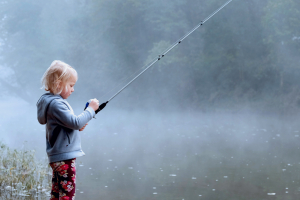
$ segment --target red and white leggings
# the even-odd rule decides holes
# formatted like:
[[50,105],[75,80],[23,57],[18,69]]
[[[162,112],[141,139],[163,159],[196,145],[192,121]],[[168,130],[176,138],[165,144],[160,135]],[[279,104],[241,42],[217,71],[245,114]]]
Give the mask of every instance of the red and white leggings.
[[50,200],[74,200],[75,198],[76,173],[76,169],[75,162],[76,158],[68,160],[67,160],[50,163],[50,165],[53,171],[52,181],[52,185],[51,196]]

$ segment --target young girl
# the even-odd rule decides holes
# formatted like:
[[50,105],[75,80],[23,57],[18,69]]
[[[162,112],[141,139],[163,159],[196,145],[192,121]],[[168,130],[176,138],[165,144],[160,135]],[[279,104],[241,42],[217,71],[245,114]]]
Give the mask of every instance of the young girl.
[[92,99],[88,107],[80,115],[76,116],[68,102],[66,100],[74,91],[74,86],[77,80],[77,72],[69,65],[61,61],[55,60],[46,71],[42,78],[42,83],[45,90],[49,92],[41,96],[37,103],[37,113],[39,123],[46,124],[46,149],[50,165],[53,170],[51,200],[75,200],[76,171],[75,162],[76,157],[85,155],[81,148],[80,131],[84,130],[88,122],[94,117],[95,113],[99,106],[99,101],[96,99]]

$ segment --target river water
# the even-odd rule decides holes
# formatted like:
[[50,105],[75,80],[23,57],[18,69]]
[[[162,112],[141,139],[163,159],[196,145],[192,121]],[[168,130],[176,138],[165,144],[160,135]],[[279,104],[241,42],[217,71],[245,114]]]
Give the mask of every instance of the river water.
[[[216,114],[181,112],[167,113],[135,111],[113,111],[109,108],[104,108],[89,124],[81,134],[82,142],[82,148],[86,155],[77,159],[77,172],[76,199],[80,199],[147,200],[154,200],[158,199],[171,200],[220,199],[224,200],[241,199],[250,200],[257,199],[298,199],[300,194],[300,162],[299,153],[300,127],[296,117],[290,119],[271,116],[263,116],[251,114]],[[28,107],[19,113],[2,119],[2,132],[0,139],[12,148],[20,148],[26,140],[27,148],[35,149],[37,159],[45,159],[45,133],[44,126],[39,125],[36,120],[35,107]],[[75,110],[75,113],[79,114],[81,110]]]

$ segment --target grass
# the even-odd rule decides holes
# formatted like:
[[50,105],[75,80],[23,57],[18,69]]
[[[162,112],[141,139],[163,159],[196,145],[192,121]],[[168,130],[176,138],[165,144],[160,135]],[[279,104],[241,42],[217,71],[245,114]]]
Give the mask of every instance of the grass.
[[42,198],[42,199],[50,196],[52,174],[52,170],[48,163],[46,159],[42,160],[37,160],[35,156],[35,150],[26,150],[23,145],[23,149],[19,150],[15,149],[11,149],[6,145],[0,142],[0,200],[19,199],[31,199],[38,196]]

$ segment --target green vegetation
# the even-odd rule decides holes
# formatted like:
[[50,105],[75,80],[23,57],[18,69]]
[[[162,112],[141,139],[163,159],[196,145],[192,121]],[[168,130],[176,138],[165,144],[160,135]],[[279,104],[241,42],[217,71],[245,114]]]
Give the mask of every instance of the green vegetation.
[[50,168],[46,161],[38,161],[35,157],[34,151],[26,150],[11,150],[9,147],[2,143],[0,143],[0,199],[22,199],[27,196],[29,197],[31,196],[33,197],[38,195],[42,197],[49,195],[51,187],[51,183],[52,171],[50,171]]
[[[135,101],[134,105],[125,104],[128,108],[148,104],[144,107],[166,109],[173,106],[182,107],[182,103],[194,109],[205,111],[215,111],[221,108],[236,112],[245,109],[250,109],[262,112],[276,112],[280,114],[289,114],[298,112],[300,103],[299,88],[300,62],[298,58],[300,47],[300,32],[298,20],[300,16],[300,6],[297,0],[282,1],[278,0],[261,1],[257,0],[234,1],[178,46],[144,76],[140,78],[138,84],[133,84],[120,98],[125,101]],[[120,80],[129,76],[165,50],[166,46],[177,40],[224,2],[217,0],[194,1],[190,0],[182,1],[135,0],[95,0],[75,2],[54,0],[46,4],[38,1],[28,0],[1,1],[0,15],[3,19],[0,23],[0,29],[2,64],[15,70],[18,82],[22,87],[11,87],[11,91],[29,101],[33,101],[31,93],[35,93],[38,82],[46,67],[55,59],[61,59],[78,69],[80,79],[85,84],[78,84],[78,100],[86,101],[85,96],[92,95],[97,91],[100,95],[110,91],[107,98],[125,82]]]

